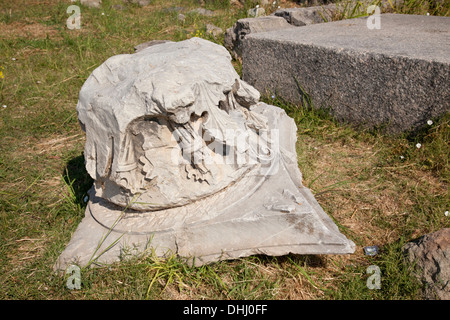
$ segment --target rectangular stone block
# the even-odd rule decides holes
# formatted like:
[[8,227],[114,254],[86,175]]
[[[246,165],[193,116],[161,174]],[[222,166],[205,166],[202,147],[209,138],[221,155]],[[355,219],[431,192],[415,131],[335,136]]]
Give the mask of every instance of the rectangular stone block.
[[338,119],[371,128],[382,127],[391,133],[398,133],[420,127],[428,120],[450,111],[450,17],[389,14],[382,14],[377,17],[373,16],[369,19],[379,19],[379,30],[376,24],[368,23],[368,18],[362,18],[310,25],[302,27],[247,35],[243,45],[243,80],[254,86],[262,93],[279,95],[290,102],[297,103],[301,101],[303,92],[310,94],[315,107],[330,107],[333,115]]

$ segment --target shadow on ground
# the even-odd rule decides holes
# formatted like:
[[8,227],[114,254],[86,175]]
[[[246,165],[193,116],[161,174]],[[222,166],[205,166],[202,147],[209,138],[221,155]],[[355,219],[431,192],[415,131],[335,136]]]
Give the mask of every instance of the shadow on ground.
[[82,207],[84,207],[86,204],[85,198],[87,195],[88,190],[92,187],[94,181],[87,172],[85,166],[85,161],[84,156],[82,153],[81,155],[72,159],[67,162],[66,166],[62,175],[65,183],[69,186],[71,191],[74,198],[74,202]]

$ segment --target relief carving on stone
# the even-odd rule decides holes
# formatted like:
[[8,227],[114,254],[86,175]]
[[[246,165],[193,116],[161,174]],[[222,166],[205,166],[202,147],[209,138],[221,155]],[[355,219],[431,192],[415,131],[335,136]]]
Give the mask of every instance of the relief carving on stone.
[[[148,48],[124,59],[120,56],[109,59],[91,75],[81,90],[79,103],[77,107],[80,121],[87,134],[85,154],[88,171],[96,182],[96,188],[103,197],[120,206],[128,206],[137,210],[155,210],[184,205],[220,191],[250,172],[270,162],[277,155],[276,143],[271,140],[266,117],[250,109],[259,102],[259,92],[241,80],[231,64],[229,54],[224,48],[201,39],[196,38],[185,42],[181,51],[178,43],[164,43],[164,54],[158,54],[158,46]],[[127,66],[132,64],[143,66],[137,70]],[[170,45],[174,45],[174,51],[169,50]],[[122,88],[129,91],[124,94]]]

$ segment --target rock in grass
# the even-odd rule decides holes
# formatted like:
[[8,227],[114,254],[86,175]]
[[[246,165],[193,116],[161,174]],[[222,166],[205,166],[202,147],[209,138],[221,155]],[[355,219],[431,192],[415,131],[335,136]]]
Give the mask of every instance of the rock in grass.
[[214,16],[214,11],[203,8],[197,8],[187,12],[190,14],[197,14],[203,16]]
[[265,9],[261,7],[259,7],[255,8],[249,9],[247,14],[249,18],[250,17],[255,18],[260,17],[265,15]]
[[125,0],[126,2],[136,4],[142,7],[142,6],[146,6],[150,4],[151,0]]
[[402,248],[408,261],[415,266],[415,275],[424,283],[424,298],[432,300],[438,299],[445,300],[450,300],[450,228],[445,228],[435,232],[425,235],[414,241],[408,243]]
[[337,10],[335,5],[334,5],[299,8],[285,8],[277,10],[273,15],[283,17],[289,24],[296,26],[303,26],[307,25],[312,24],[322,23],[326,21],[331,21],[331,13]]
[[222,34],[223,32],[224,31],[220,28],[212,24],[206,24],[206,33],[212,35],[214,37],[216,37]]
[[81,0],[80,3],[88,7],[96,8],[100,8],[102,1],[100,0]]

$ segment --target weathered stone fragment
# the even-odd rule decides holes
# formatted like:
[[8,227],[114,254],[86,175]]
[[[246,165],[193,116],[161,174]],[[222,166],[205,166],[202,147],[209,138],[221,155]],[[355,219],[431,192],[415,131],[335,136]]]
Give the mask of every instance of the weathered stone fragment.
[[407,243],[403,248],[406,257],[410,264],[415,266],[415,273],[419,280],[423,282],[424,286],[424,298],[432,300],[438,299],[445,300],[450,300],[450,228],[445,228],[438,231],[423,236],[415,241]]
[[264,16],[266,17],[252,18],[246,18],[238,20],[231,28],[227,29],[225,33],[224,44],[226,48],[230,50],[234,57],[237,59],[241,58],[242,52],[242,44],[245,37],[250,34],[293,28],[286,20],[281,17],[271,16]]
[[87,172],[95,181],[84,218],[57,264],[58,269],[75,262],[85,265],[92,261],[111,263],[131,252],[142,253],[151,248],[161,257],[170,252],[199,265],[223,259],[230,259],[256,254],[281,255],[289,253],[328,254],[352,253],[355,245],[344,237],[318,204],[309,190],[302,185],[301,174],[297,166],[296,143],[296,124],[282,109],[259,102],[259,92],[240,79],[231,63],[231,57],[224,47],[199,38],[193,38],[182,42],[168,42],[148,47],[133,54],[118,55],[107,60],[91,74],[81,89],[77,108],[79,121],[86,134],[85,158]]
[[217,37],[222,34],[223,34],[223,30],[220,28],[212,24],[206,24],[205,29],[206,27],[206,33],[212,35],[212,36]]
[[276,93],[292,103],[300,103],[303,99],[304,91],[309,94],[316,107],[330,107],[332,113],[338,119],[369,128],[384,128],[385,132],[398,133],[416,129],[426,124],[428,120],[450,111],[450,55],[450,42],[448,38],[450,31],[450,18],[445,17],[391,14],[380,14],[380,29],[376,28],[367,18],[363,18],[309,25],[302,27],[248,35],[244,40],[243,51],[243,79],[263,93]]
[[277,10],[274,14],[276,16],[283,17],[290,24],[294,26],[303,26],[311,24],[322,23],[327,21],[331,21],[332,15],[336,10],[336,6],[334,4],[323,7],[321,6],[314,7],[296,8],[289,8],[281,9]]
[[83,5],[88,6],[86,7],[100,8],[102,1],[100,0],[82,0],[79,2]]

